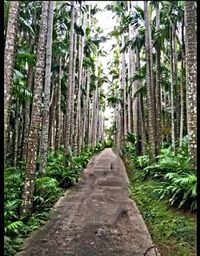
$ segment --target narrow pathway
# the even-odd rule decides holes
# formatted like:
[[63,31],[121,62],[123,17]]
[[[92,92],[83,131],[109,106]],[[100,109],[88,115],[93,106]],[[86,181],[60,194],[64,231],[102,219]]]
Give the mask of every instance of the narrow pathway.
[[74,186],[70,192],[65,196],[61,198],[53,208],[50,220],[39,230],[33,233],[26,241],[24,245],[24,251],[17,254],[20,256],[41,256],[45,255],[52,256],[132,256],[149,256],[160,255],[156,252],[144,222],[134,202],[129,198],[128,185],[128,180],[124,165],[120,158],[115,155],[111,149],[105,149],[90,162],[84,171],[81,180],[78,185]]

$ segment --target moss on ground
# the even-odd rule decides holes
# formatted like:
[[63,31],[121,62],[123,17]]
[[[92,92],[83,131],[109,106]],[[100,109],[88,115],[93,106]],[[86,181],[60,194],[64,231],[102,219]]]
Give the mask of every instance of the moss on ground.
[[159,248],[161,255],[166,256],[196,256],[196,222],[195,217],[189,214],[185,214],[171,209],[168,207],[167,202],[158,200],[158,195],[153,191],[161,186],[159,181],[148,180],[142,181],[137,176],[137,171],[133,174],[129,173],[130,183],[130,193],[132,198],[136,203],[145,221],[155,245]]

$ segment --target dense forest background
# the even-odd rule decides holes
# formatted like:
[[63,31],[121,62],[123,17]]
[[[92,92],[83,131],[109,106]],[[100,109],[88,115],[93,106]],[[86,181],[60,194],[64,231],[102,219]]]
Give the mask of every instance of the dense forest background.
[[[116,25],[106,38],[94,15],[102,10],[86,1],[4,1],[4,125],[5,203],[5,231],[7,250],[23,226],[23,236],[32,230],[24,227],[30,220],[35,221],[34,213],[40,214],[58,199],[62,191],[78,181],[80,171],[88,162],[92,155],[106,147],[113,147],[118,154],[132,161],[134,169],[139,169],[144,180],[149,177],[159,179],[163,185],[159,192],[161,197],[167,197],[171,205],[193,211],[197,209],[196,195],[197,147],[197,99],[196,95],[197,81],[197,42],[196,1],[144,1],[142,9],[135,1],[114,1],[107,4],[106,9],[116,17]],[[107,54],[101,44],[109,42],[109,38],[116,39],[112,51],[112,61],[108,64],[109,76],[105,75],[100,59]],[[105,109],[109,106],[113,108],[114,114],[111,127],[105,127]],[[102,87],[105,83],[109,85],[107,93]]]

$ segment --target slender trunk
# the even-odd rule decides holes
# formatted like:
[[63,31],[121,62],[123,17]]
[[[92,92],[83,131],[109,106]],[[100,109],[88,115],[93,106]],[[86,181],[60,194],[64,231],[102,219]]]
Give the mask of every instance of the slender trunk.
[[[134,100],[135,112],[135,135],[136,133],[138,140],[137,138],[136,149],[136,154],[139,155],[141,154],[142,146],[141,138],[143,141],[144,137],[142,133],[142,120],[143,120],[141,112],[141,94],[138,94]],[[138,49],[136,49],[136,69],[137,71],[140,67],[140,53]],[[139,85],[138,80],[135,84],[135,86],[134,91],[138,89]]]
[[[70,40],[69,59],[68,84],[66,94],[66,110],[65,137],[65,146],[64,144],[65,152],[65,153],[66,158],[69,154],[70,147],[71,125],[71,109],[72,95],[73,77],[73,55],[74,39],[73,41],[74,30],[75,12],[74,1],[71,1],[71,18],[70,33],[70,37],[69,42]],[[65,164],[67,164],[67,161],[65,161]]]
[[47,38],[46,51],[46,64],[45,77],[44,94],[44,98],[42,114],[42,128],[41,132],[40,149],[40,166],[39,171],[40,175],[44,175],[45,173],[45,169],[47,161],[48,146],[48,142],[49,114],[50,93],[51,79],[51,69],[52,49],[52,45],[53,25],[53,19],[54,1],[49,1],[49,5],[48,24]]
[[[157,118],[156,125],[156,141],[157,139],[156,146],[156,155],[158,155],[160,150],[161,144],[161,107],[160,90],[161,92],[160,85],[160,56],[161,58],[160,51],[160,40],[158,37],[158,40],[156,44],[156,120]],[[156,12],[156,31],[158,32],[160,29],[160,17],[159,2],[157,3]]]
[[[24,132],[23,134],[24,138],[23,143],[23,147],[22,156],[24,161],[26,161],[27,153],[27,144],[29,135],[30,123],[31,122],[30,115],[31,114],[30,111],[31,103],[27,102],[26,104],[25,102],[24,113]],[[28,80],[27,85],[28,83],[28,89],[30,89],[31,91],[32,88],[34,76],[34,72],[33,67],[34,66],[30,65],[28,71]]]
[[60,56],[59,65],[59,80],[57,84],[57,95],[56,112],[56,128],[55,145],[55,151],[58,151],[60,147],[61,141],[61,88],[62,72],[62,59]]
[[[72,126],[71,133],[71,137],[70,146],[71,144],[74,149],[76,142],[75,144],[75,139],[76,127],[75,129],[76,124],[75,111],[74,112],[75,108],[74,106],[75,104],[74,96],[75,94],[76,80],[75,78],[77,70],[76,69],[77,51],[77,35],[78,34],[74,33],[74,38],[73,55],[73,72],[72,85],[73,83],[72,90],[72,96],[71,113],[71,122]],[[77,14],[75,11],[75,22],[77,22]]]
[[[123,99],[123,129],[124,127],[123,131],[123,135],[124,139],[127,133],[127,128],[126,111],[126,70],[125,63],[126,65],[125,60],[125,54],[123,51],[121,55],[122,60],[120,61],[122,61],[122,65],[121,69],[122,73],[122,78],[121,76],[122,82],[121,80],[122,84],[123,96],[122,95]],[[124,47],[125,42],[123,33],[122,35],[122,47]]]
[[12,163],[14,167],[16,167],[17,157],[18,142],[18,138],[19,122],[19,103],[17,100],[16,104],[15,109],[16,107],[15,114],[15,121],[13,133],[13,147],[12,145],[13,151],[13,161]]
[[89,145],[91,143],[90,136],[90,99],[89,95],[90,89],[90,72],[91,71],[87,70],[87,85],[86,106],[86,133],[85,137],[86,139],[86,145]]
[[180,140],[179,145],[181,148],[182,144],[183,133],[184,121],[185,112],[184,109],[184,90],[183,86],[184,82],[184,58],[185,60],[184,51],[184,17],[183,19],[181,33],[182,31],[182,40],[181,57],[181,76],[180,93],[180,106],[181,104],[180,111]]
[[[132,76],[131,72],[132,58],[131,60],[132,49],[129,48],[128,51],[128,86],[129,90],[128,97],[128,111],[127,109],[128,115],[128,121],[127,130],[130,134],[131,132],[131,74]],[[128,39],[131,40],[131,27],[129,24],[128,33]],[[130,13],[130,4],[132,3],[128,2],[127,3],[128,13]]]
[[[82,129],[82,148],[84,148],[86,144],[86,131],[87,115],[87,100],[85,94],[82,94],[83,107],[82,110],[82,125],[81,123]],[[86,71],[84,68],[83,77],[83,81],[84,89],[86,92],[86,82],[87,84],[86,77]]]
[[173,39],[174,28],[172,26],[171,31],[170,43],[171,53],[171,129],[172,143],[172,147],[175,153],[175,128],[174,111],[174,94],[175,82],[175,78],[174,61],[174,54],[173,41],[172,43]]
[[197,170],[197,48],[196,25],[196,20],[195,1],[185,1],[185,37],[186,59],[186,84],[187,92],[186,96],[187,108],[187,117],[188,141],[188,145],[189,153],[191,157],[192,161],[191,161],[193,169]]
[[148,114],[149,134],[149,139],[151,150],[151,156],[154,160],[156,154],[155,149],[156,149],[155,138],[155,98],[153,82],[152,71],[152,51],[150,38],[150,26],[148,10],[148,4],[145,0],[144,3],[144,7],[145,27],[145,43],[146,53],[147,73],[147,98],[148,106],[147,104],[148,110]]
[[[23,120],[24,118],[24,123],[22,137],[22,145],[21,160],[25,162],[26,161],[27,151],[27,145],[29,133],[31,119],[32,100],[29,102],[25,102],[24,105],[24,115]],[[30,63],[28,67],[28,77],[27,86],[30,91],[33,92],[34,88],[34,82],[33,84],[34,76],[34,67],[32,63]],[[35,53],[36,51],[36,45],[37,35],[33,36],[35,37],[30,37],[30,52]],[[37,21],[37,14],[36,9],[33,14],[33,24],[35,25]]]
[[15,44],[17,31],[18,15],[19,11],[20,3],[19,1],[11,1],[9,7],[8,24],[6,36],[6,41],[4,53],[4,68],[5,66],[4,73],[4,105],[5,109],[4,113],[4,159],[6,158],[8,137],[10,135],[8,134],[10,121],[10,119],[11,99],[12,91],[12,86],[13,72],[15,57]]
[[24,188],[23,195],[22,195],[21,216],[22,218],[28,216],[31,211],[33,203],[33,196],[35,181],[35,173],[37,153],[38,146],[39,132],[41,120],[41,105],[42,99],[41,99],[43,83],[44,72],[45,62],[45,50],[47,30],[48,11],[49,3],[44,1],[42,4],[42,9],[40,31],[39,36],[37,57],[36,68],[34,83],[35,84],[34,89],[33,103],[31,121],[30,128],[30,132],[28,141],[28,145],[26,166],[26,170]]

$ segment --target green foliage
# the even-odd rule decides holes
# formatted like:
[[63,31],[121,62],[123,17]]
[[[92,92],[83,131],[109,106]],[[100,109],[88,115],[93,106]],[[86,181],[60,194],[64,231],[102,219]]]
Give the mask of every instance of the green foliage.
[[134,146],[136,145],[137,141],[138,140],[137,135],[136,135],[132,133],[127,133],[126,137],[126,141],[129,142]]
[[141,172],[141,176],[143,179],[152,178],[156,178],[163,179],[166,174],[170,172],[177,173],[182,174],[180,173],[189,172],[190,170],[190,157],[188,156],[187,147],[187,141],[184,137],[183,144],[183,146],[176,151],[176,153],[175,154],[171,146],[170,146],[166,148],[162,148],[159,155],[156,158],[156,159],[155,163],[144,168]]
[[197,177],[195,174],[189,173],[178,174],[176,173],[167,173],[164,178],[166,180],[166,184],[165,186],[155,190],[155,192],[159,194],[160,200],[164,198],[168,198],[170,205],[174,205],[179,207],[177,208],[181,208],[193,210],[197,210]]
[[[40,177],[38,172],[35,181],[35,188],[33,200],[33,212],[30,218],[26,222],[21,220],[19,215],[23,189],[25,169],[7,168],[5,172],[4,207],[4,254],[8,256],[14,255],[20,247],[24,237],[44,223],[48,218],[49,214],[47,212],[63,193],[63,188],[68,188],[78,181],[81,170],[87,166],[87,164],[93,155],[101,150],[106,146],[106,142],[102,143],[98,143],[95,147],[88,147],[84,148],[79,156],[75,156],[73,151],[71,150],[70,156],[66,159],[65,158],[63,148],[59,152],[51,153],[49,155],[46,170],[46,177]],[[65,165],[65,159],[67,164]]]
[[47,209],[52,206],[53,203],[58,199],[62,192],[62,189],[58,187],[59,185],[58,181],[56,179],[49,177],[44,177],[36,179],[35,183],[35,187],[34,204],[35,208],[38,212],[39,209],[40,211],[47,208]]
[[7,256],[11,256],[16,254],[17,250],[19,250],[23,241],[23,238],[19,237],[13,239],[8,236],[5,235],[4,238],[4,255]]
[[[156,189],[155,192],[160,200],[166,199],[170,205],[180,208],[193,211],[197,209],[197,178],[195,173],[191,170],[190,165],[190,158],[188,155],[188,143],[187,138],[183,138],[182,147],[177,149],[175,154],[171,146],[165,147],[161,149],[160,154],[156,157],[156,161],[150,166],[150,160],[148,155],[145,156],[135,157],[133,149],[126,148],[126,151],[129,152],[128,156],[133,163],[135,167],[138,171],[138,178],[143,181],[149,179],[158,180],[160,181],[160,185],[159,189]],[[134,138],[128,140],[132,141],[132,145],[134,142]]]
[[142,156],[138,156],[135,161],[135,165],[137,169],[142,169],[146,167],[150,164],[150,159],[149,155],[144,155]]
[[196,255],[195,252],[196,244],[195,246],[196,238],[196,225],[195,220],[192,216],[183,215],[183,214],[167,208],[167,201],[158,201],[159,195],[154,191],[160,187],[160,181],[156,180],[149,180],[141,181],[138,175],[140,171],[136,171],[130,182],[130,193],[132,197],[136,203],[148,227],[150,233],[154,242],[159,248],[161,255],[192,256]]
[[[51,153],[48,158],[48,161],[46,171],[46,175],[57,180],[62,188],[67,188],[71,186],[77,182],[79,177],[79,175],[82,169],[86,167],[88,162],[92,155],[98,152],[103,149],[104,145],[105,144],[97,143],[96,147],[87,147],[83,149],[80,155],[81,156],[75,156],[74,157],[73,152],[71,157],[65,159],[63,151],[60,151],[55,153]],[[65,166],[64,161],[64,159],[67,163],[67,167]]]

